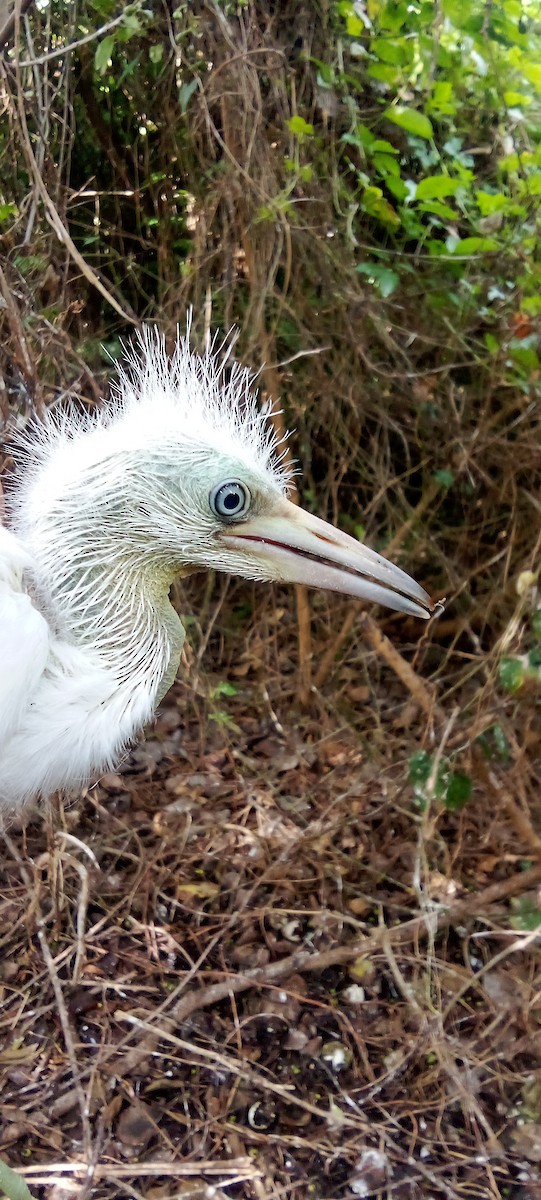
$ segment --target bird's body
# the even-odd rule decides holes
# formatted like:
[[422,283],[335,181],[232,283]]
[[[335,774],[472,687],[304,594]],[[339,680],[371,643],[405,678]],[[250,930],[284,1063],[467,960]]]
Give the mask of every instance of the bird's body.
[[408,575],[350,538],[292,505],[286,497],[288,476],[273,435],[250,390],[251,375],[234,366],[226,384],[211,348],[200,358],[181,339],[169,361],[162,338],[147,330],[129,360],[113,398],[97,415],[52,414],[33,436],[9,509],[8,528],[0,528],[0,811],[20,810],[29,801],[58,789],[73,790],[117,764],[123,750],[146,723],[176,674],[185,632],[168,598],[175,577],[212,567],[251,578],[300,581],[373,599],[424,617],[434,609],[424,591]]
[[[3,657],[0,684],[0,808],[19,808],[36,795],[46,796],[57,789],[73,789],[82,786],[98,772],[116,764],[123,747],[150,718],[156,704],[165,662],[173,651],[155,621],[157,637],[148,643],[149,655],[144,683],[115,670],[114,662],[105,661],[103,653],[83,641],[77,645],[69,629],[56,622],[52,609],[38,601],[33,582],[39,574],[39,566],[30,555],[23,559],[17,541],[8,531],[0,530],[0,554],[4,567],[11,563],[14,569],[0,583],[0,653]],[[183,643],[179,628],[177,648]]]

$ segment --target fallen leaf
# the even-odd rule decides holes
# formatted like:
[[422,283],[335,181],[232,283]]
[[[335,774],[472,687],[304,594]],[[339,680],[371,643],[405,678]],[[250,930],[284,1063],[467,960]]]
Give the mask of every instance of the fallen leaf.
[[117,1126],[116,1135],[119,1141],[125,1146],[135,1147],[140,1149],[145,1147],[157,1132],[154,1110],[141,1101],[129,1105],[120,1115]]

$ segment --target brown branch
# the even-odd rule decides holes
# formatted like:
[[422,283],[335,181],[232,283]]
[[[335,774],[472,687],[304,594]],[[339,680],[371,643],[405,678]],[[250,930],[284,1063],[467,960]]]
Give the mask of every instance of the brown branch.
[[362,634],[379,657],[381,657],[400,679],[424,713],[431,719],[435,716],[442,718],[443,713],[436,701],[433,689],[419,677],[408,661],[403,657],[386,635],[382,633],[376,622],[370,615],[365,613],[361,618],[361,624]]
[[10,0],[4,0],[0,5],[0,47],[4,47],[11,39],[20,20],[29,10],[32,6],[33,0],[14,0],[13,4]]
[[541,880],[541,863],[527,871],[518,873],[454,903],[448,907],[426,912],[390,929],[385,925],[380,926],[371,934],[346,946],[339,946],[317,953],[300,949],[284,959],[261,968],[254,968],[198,991],[195,990],[175,1004],[172,1010],[172,1018],[177,1026],[194,1012],[223,1000],[232,992],[237,994],[254,986],[265,986],[283,981],[290,975],[304,971],[322,971],[331,966],[344,965],[359,957],[367,957],[387,945],[396,947],[405,945],[441,931],[470,916],[478,916],[481,911],[491,905],[526,891]]
[[414,699],[425,714],[431,718],[435,716],[442,717],[442,711],[436,703],[433,692],[396,648],[387,636],[383,634],[375,620],[367,612],[360,615],[351,607],[337,637],[324,655],[315,679],[315,685],[318,689],[325,682],[339,648],[348,636],[357,620],[359,621],[361,634],[378,656],[384,660],[411,693]]

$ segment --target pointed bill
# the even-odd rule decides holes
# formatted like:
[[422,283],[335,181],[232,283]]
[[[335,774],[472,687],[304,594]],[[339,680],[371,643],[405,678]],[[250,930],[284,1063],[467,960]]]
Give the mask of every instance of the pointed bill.
[[247,520],[226,526],[219,534],[220,540],[230,548],[252,555],[269,566],[269,577],[320,588],[379,603],[396,610],[426,619],[440,611],[442,606],[432,600],[423,588],[405,572],[363,544],[285,499],[278,502],[272,514],[255,515]]

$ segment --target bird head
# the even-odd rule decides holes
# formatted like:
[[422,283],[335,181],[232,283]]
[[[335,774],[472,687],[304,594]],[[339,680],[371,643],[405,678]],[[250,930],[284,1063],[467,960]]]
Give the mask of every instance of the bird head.
[[[110,535],[111,563],[132,560],[166,579],[210,567],[251,579],[305,584],[378,603],[426,619],[436,607],[424,589],[405,572],[363,544],[293,503],[288,496],[292,473],[267,414],[257,403],[252,373],[232,362],[225,372],[214,344],[201,355],[191,353],[187,338],[179,338],[172,356],[167,354],[163,336],[147,327],[127,350],[109,404],[93,418],[52,417],[35,451],[35,466],[26,495],[27,526],[36,528],[54,512],[63,528],[64,555],[92,557],[94,541],[103,556],[104,535]],[[58,554],[58,538],[51,551]]]
[[211,568],[251,579],[303,584],[379,603],[400,611],[428,619],[435,607],[424,589],[405,572],[363,544],[292,502],[278,483],[272,469],[257,470],[241,458],[214,451],[196,470],[192,461],[189,477],[177,481],[177,488],[168,488],[166,495],[174,497],[167,514],[161,512],[155,533],[165,549],[176,545],[176,574],[185,574],[194,569]]
[[153,498],[153,541],[174,552],[176,572],[183,574],[194,568],[212,568],[251,579],[305,584],[375,602],[426,619],[437,608],[424,589],[400,568],[355,539],[291,502],[288,495],[292,471],[265,411],[259,407],[254,391],[254,377],[247,369],[232,363],[226,376],[211,345],[203,356],[192,355],[185,340],[179,340],[172,358],[167,358],[163,340],[155,331],[145,330],[120,371],[118,394],[122,413],[140,426],[143,408],[152,414],[154,434],[148,429],[147,448],[154,446],[155,475],[161,476],[160,486],[146,489]]

